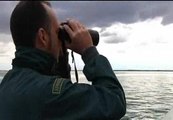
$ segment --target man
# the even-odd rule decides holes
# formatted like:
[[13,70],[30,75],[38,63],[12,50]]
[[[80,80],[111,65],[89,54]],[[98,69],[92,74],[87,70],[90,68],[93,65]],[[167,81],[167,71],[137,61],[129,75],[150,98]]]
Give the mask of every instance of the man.
[[[23,1],[18,3],[11,15],[10,25],[12,36],[16,49],[15,57],[12,62],[13,67],[5,76],[0,85],[0,120],[119,120],[126,112],[126,103],[124,91],[117,79],[107,59],[103,56],[99,54],[97,50],[93,45],[91,37],[86,27],[77,21],[75,20],[67,20],[68,25],[63,26],[68,33],[71,39],[71,43],[66,43],[66,47],[81,55],[85,65],[83,72],[88,80],[92,82],[92,85],[84,84],[72,83],[68,75],[62,73],[60,70],[64,69],[62,64],[62,59],[66,60],[66,53],[62,51],[64,50],[63,42],[57,37],[59,29],[62,27],[56,17],[55,13],[48,2],[35,2]],[[66,70],[68,74],[69,70],[67,66]],[[67,60],[65,64],[68,64]]]

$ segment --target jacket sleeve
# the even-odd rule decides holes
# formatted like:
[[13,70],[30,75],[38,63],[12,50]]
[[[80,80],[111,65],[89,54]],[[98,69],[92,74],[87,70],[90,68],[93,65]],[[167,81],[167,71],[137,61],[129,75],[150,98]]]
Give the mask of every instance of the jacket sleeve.
[[[54,94],[49,91],[45,91],[47,92],[47,96],[44,102],[45,103],[44,110],[44,117],[49,117],[50,119],[50,116],[56,118],[56,117],[62,120],[117,120],[124,116],[126,112],[126,104],[125,95],[123,89],[113,71],[110,65],[110,64],[106,58],[98,53],[95,47],[90,47],[92,48],[87,49],[83,55],[82,54],[82,58],[85,64],[84,70],[83,71],[87,79],[92,82],[92,85],[84,84],[79,84],[75,83],[73,84],[70,80],[64,79],[59,79],[57,94]],[[51,89],[51,87],[53,83],[50,82],[49,88],[46,89]]]

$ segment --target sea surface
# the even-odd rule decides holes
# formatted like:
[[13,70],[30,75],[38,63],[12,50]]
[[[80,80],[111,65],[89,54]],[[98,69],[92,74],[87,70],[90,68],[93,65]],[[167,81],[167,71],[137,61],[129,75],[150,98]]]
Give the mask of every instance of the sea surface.
[[[173,72],[163,71],[115,71],[116,75],[123,87],[126,95],[127,105],[127,112],[125,116],[127,116],[132,120],[161,120],[170,109],[173,108]],[[88,82],[87,81],[85,77],[81,71],[78,71],[79,77],[79,82],[81,83],[85,83],[92,84]],[[72,81],[75,82],[75,76],[73,70],[71,73]],[[1,72],[0,72],[0,82],[3,77],[5,73]]]

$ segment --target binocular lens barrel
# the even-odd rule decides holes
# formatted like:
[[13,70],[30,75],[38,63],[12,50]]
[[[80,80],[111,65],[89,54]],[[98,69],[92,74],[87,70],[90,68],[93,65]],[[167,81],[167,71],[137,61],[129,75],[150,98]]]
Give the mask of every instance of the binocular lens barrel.
[[[89,34],[90,33],[93,43],[94,46],[97,46],[99,42],[99,33],[97,31],[90,29],[88,29]],[[58,36],[60,40],[64,41],[71,42],[70,36],[68,34],[65,29],[60,29],[59,32],[59,36]]]

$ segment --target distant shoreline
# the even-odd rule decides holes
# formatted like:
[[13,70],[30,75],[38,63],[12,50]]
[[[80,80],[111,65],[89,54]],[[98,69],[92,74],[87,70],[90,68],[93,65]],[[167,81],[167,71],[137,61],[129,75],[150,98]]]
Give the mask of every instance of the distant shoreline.
[[[147,71],[145,72],[150,71],[159,71],[157,72],[161,71],[160,72],[166,71],[170,72],[168,71],[173,72],[173,70],[112,70],[115,71]],[[72,70],[70,71],[74,71],[76,70]],[[81,71],[83,70],[79,70],[77,71]]]
[[[169,72],[173,72],[173,70],[112,70],[115,71],[142,71],[140,72],[144,71],[146,72],[149,71],[154,71],[163,72],[164,71]],[[7,70],[0,70],[0,73],[3,73],[9,71]],[[81,70],[77,70],[78,71],[83,71]],[[71,71],[75,71],[75,70],[71,70]]]
[[113,70],[116,71],[146,71],[144,72],[150,71],[148,72],[152,71],[156,71],[161,72],[165,71],[169,72],[173,72],[173,70]]

